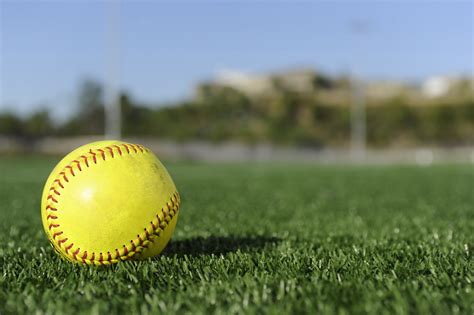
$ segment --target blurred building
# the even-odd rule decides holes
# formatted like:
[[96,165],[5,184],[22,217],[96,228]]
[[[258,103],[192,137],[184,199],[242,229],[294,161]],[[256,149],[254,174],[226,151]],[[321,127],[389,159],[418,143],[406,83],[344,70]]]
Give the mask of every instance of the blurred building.
[[[348,104],[351,91],[350,79],[346,77],[331,77],[308,68],[304,68],[261,74],[251,74],[239,71],[224,71],[218,74],[215,79],[199,84],[196,88],[196,98],[201,99],[208,95],[219,92],[226,88],[232,89],[252,98],[270,95],[283,91],[316,95],[321,100],[333,105]],[[450,76],[435,76],[420,82],[414,82],[391,80],[371,80],[363,82],[365,96],[371,105],[381,104],[383,101],[399,97],[413,100],[414,104],[425,104],[424,99],[429,103],[431,99],[449,96],[468,98],[473,92],[474,81],[472,77]]]
[[465,77],[461,76],[449,76],[434,76],[429,78],[424,81],[422,85],[421,90],[424,96],[430,98],[435,98],[447,96],[451,94],[465,94],[467,93],[472,95],[473,91],[474,83],[474,78]]
[[218,74],[215,80],[213,80],[199,84],[196,89],[196,93],[198,98],[204,93],[210,90],[225,87],[231,88],[240,92],[250,97],[257,97],[266,95],[283,90],[299,93],[310,93],[318,88],[330,88],[333,84],[330,79],[324,76],[320,75],[315,71],[310,69],[292,69],[287,71],[283,71],[265,74],[251,74],[238,71],[224,71]]
[[422,93],[427,97],[439,97],[447,94],[452,83],[452,79],[447,77],[439,76],[435,76],[437,77],[433,77],[429,78],[423,82],[422,89]]
[[383,100],[393,98],[399,96],[413,96],[419,93],[418,86],[399,81],[392,81],[382,80],[380,81],[370,81],[366,83],[365,93],[367,97],[373,100]]

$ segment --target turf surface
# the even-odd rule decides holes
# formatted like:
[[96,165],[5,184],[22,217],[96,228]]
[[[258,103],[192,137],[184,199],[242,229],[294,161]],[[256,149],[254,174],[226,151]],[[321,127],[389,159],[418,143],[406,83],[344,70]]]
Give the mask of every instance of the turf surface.
[[39,205],[43,182],[56,161],[51,158],[0,158],[0,314],[19,313],[154,313],[158,312],[175,313],[296,313],[405,313],[474,314],[474,166],[392,167],[346,167],[306,165],[260,164],[167,164],[183,198],[180,218],[172,243],[163,255],[151,261],[121,263],[109,268],[87,267],[70,264],[59,259],[49,246],[41,227]]

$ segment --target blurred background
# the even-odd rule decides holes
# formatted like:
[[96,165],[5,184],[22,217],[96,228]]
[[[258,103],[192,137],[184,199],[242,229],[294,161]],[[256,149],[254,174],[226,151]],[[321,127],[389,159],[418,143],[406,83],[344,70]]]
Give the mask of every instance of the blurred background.
[[286,160],[352,163],[393,163],[474,162],[474,6],[472,1],[324,1],[302,2],[194,1],[190,2],[86,1],[63,2],[0,1],[0,82],[0,154],[62,154],[80,145],[94,140],[119,138],[145,144],[164,158],[215,161]]

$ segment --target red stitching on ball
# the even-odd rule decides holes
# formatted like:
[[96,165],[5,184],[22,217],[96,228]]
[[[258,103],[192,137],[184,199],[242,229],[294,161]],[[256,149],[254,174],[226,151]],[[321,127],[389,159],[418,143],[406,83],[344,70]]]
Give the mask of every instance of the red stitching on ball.
[[48,215],[47,218],[48,221],[50,219],[53,220],[57,219],[57,216],[52,215]]
[[74,243],[71,243],[70,245],[65,248],[65,252],[68,253],[69,250],[73,247]]
[[127,255],[128,254],[128,250],[126,246],[124,245],[123,244],[124,251],[124,255]]
[[76,251],[72,253],[74,259],[77,260],[77,257],[76,257],[80,252],[80,248],[76,248],[78,249]]
[[52,228],[56,228],[61,226],[58,224],[51,223],[48,228],[50,231]]
[[58,243],[61,247],[61,244],[67,241],[69,239],[67,238],[61,240],[59,240]]
[[67,182],[69,182],[69,181],[64,171],[63,171],[59,173],[59,175],[63,175],[64,180]]
[[85,261],[87,258],[87,251],[84,251],[84,253],[82,257],[81,258],[84,263],[87,261]]
[[137,237],[139,241],[138,242],[138,246],[142,246],[143,241],[140,235],[138,234],[137,233]]
[[89,152],[93,157],[93,160],[94,164],[97,164],[96,153],[91,150],[93,149],[90,149]]
[[57,195],[59,195],[57,196],[61,195],[53,186],[52,188],[51,186],[50,191],[52,191]]
[[88,158],[84,155],[83,155],[79,158],[82,158],[85,162],[86,166],[89,167]]
[[69,169],[72,175],[72,176],[76,176],[75,175],[74,171],[71,165],[66,166],[67,169]]
[[59,231],[61,232],[57,232],[53,234],[53,239],[54,239],[58,236],[63,234],[63,231]]
[[58,183],[60,187],[64,189],[64,187],[60,180],[61,179],[55,179],[53,183]]
[[119,146],[117,145],[113,145],[113,147],[115,147],[118,151],[120,156],[122,156],[122,152]]
[[104,161],[106,160],[105,151],[102,149],[97,149],[97,151],[101,152],[101,155]]
[[58,202],[54,197],[53,195],[48,195],[47,200],[50,200],[55,203],[59,203]]
[[80,166],[80,161],[76,160],[73,160],[74,164],[75,162],[77,167],[78,167],[79,171],[82,171],[81,164]]
[[49,205],[47,205],[46,208],[46,210],[55,211],[57,211],[57,208],[55,208]]
[[126,147],[125,148],[128,154],[130,154],[130,151],[127,144],[122,144],[122,147]]
[[114,158],[113,148],[112,148],[108,146],[108,147],[105,148],[110,152],[112,158]]
[[130,145],[134,151],[135,153],[139,153],[138,152],[134,144],[130,144]]

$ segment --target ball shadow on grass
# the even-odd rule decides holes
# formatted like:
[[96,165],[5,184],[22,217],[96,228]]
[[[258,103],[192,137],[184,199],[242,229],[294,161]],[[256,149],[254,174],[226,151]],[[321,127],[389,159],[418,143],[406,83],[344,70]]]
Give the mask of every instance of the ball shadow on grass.
[[167,256],[178,255],[178,256],[187,255],[195,256],[206,255],[220,255],[238,251],[245,252],[259,250],[269,246],[273,246],[279,243],[282,240],[276,237],[256,236],[234,236],[220,236],[196,237],[183,240],[171,241],[167,247],[163,254]]

